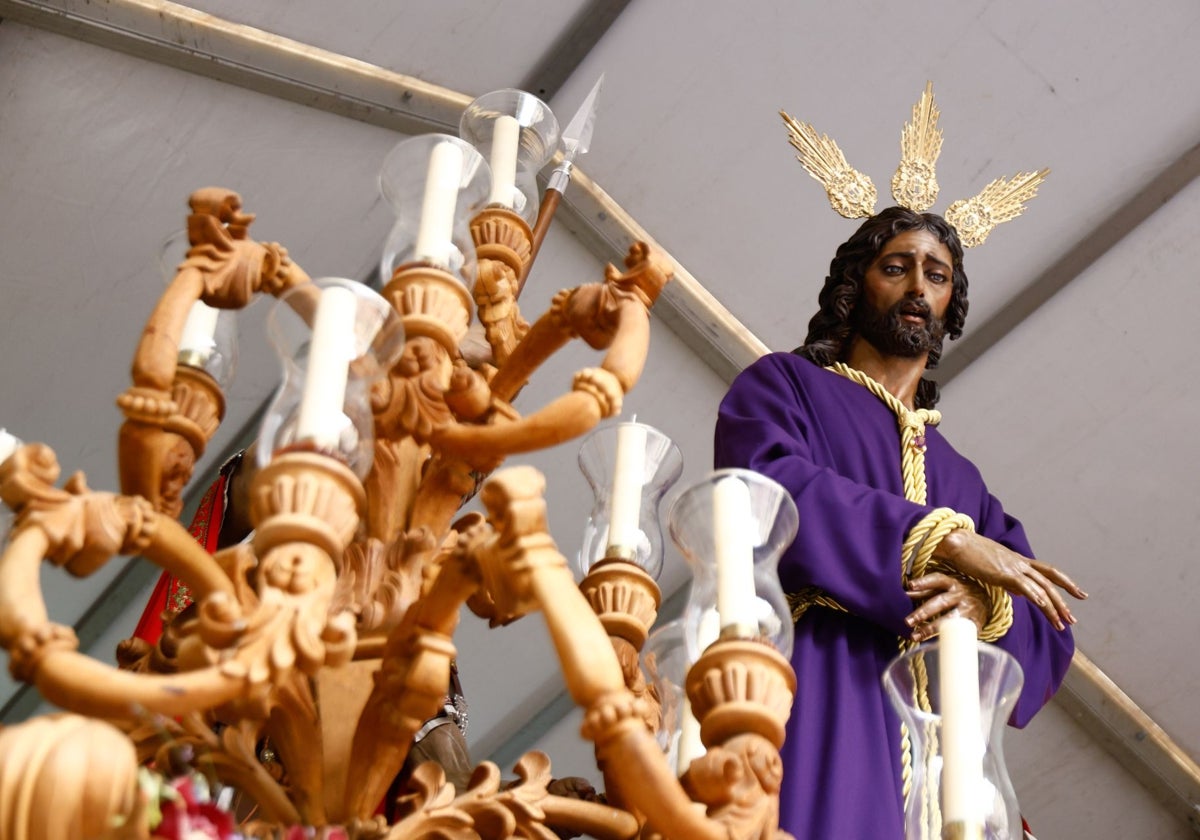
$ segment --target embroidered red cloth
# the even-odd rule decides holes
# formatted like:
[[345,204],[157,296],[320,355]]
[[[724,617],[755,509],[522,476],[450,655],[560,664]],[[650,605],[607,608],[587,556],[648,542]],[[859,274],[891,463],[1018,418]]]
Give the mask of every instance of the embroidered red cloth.
[[[168,612],[177,613],[191,604],[192,600],[185,584],[168,573],[163,572],[146,606],[134,632],[134,636],[156,645],[164,630],[164,617]],[[224,468],[217,479],[206,492],[193,518],[190,528],[191,535],[210,553],[215,553],[224,515],[228,473]]]

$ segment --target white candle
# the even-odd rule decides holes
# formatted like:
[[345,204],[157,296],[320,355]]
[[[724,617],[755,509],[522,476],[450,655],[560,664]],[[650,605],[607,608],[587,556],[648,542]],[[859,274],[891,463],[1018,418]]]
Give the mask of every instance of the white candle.
[[[678,745],[676,769],[678,776],[682,776],[688,769],[692,761],[704,754],[706,750],[701,739],[701,724],[692,712],[685,684],[681,722],[681,730]],[[701,618],[697,638],[698,648],[701,654],[718,638],[720,621],[716,610],[708,609]]]
[[737,626],[740,633],[757,632],[755,589],[753,575],[753,557],[751,500],[749,488],[741,479],[730,476],[717,482],[713,490],[713,520],[717,578],[717,609],[722,627]]
[[311,440],[320,448],[336,448],[344,422],[343,408],[349,364],[354,355],[353,342],[357,298],[351,290],[336,285],[322,290],[316,309],[306,375],[297,423],[296,440]]
[[678,744],[676,771],[677,776],[683,776],[695,759],[704,754],[706,750],[701,740],[699,723],[692,711],[690,701],[685,692],[683,699],[683,706],[681,716],[681,729]]
[[444,141],[437,144],[432,151],[427,172],[421,215],[415,248],[415,259],[426,260],[444,268],[448,267],[452,245],[452,232],[463,161],[463,151],[453,142]]
[[495,122],[489,164],[492,175],[492,182],[489,203],[498,203],[510,209],[514,206],[514,192],[520,125],[514,117],[502,114]]
[[640,528],[640,507],[644,481],[646,428],[636,423],[622,423],[617,426],[616,462],[614,468],[610,506],[610,519],[608,539],[608,547],[636,550]]
[[697,635],[699,653],[702,655],[710,645],[717,641],[719,637],[721,624],[718,610],[708,608],[701,617]]
[[982,778],[983,740],[982,736],[979,691],[977,632],[975,622],[957,615],[949,615],[938,623],[939,676],[943,759],[941,784],[943,824],[963,822],[970,826],[980,826],[983,816],[978,809]]
[[215,347],[214,336],[220,311],[198,300],[191,305],[179,343],[179,353],[195,353],[205,360]]
[[4,428],[0,428],[0,463],[3,463],[21,444],[20,440],[6,431]]

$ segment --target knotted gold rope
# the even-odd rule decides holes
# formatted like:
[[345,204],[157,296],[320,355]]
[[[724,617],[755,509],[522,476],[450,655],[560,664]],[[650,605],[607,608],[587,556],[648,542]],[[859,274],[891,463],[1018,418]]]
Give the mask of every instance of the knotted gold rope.
[[[942,420],[940,412],[929,409],[911,410],[869,375],[838,361],[827,369],[863,386],[888,406],[896,416],[901,436],[901,469],[905,499],[918,504],[926,505],[928,492],[925,469],[926,427],[936,425]],[[932,559],[943,538],[953,531],[962,528],[974,531],[974,524],[970,517],[947,508],[937,508],[923,518],[910,531],[901,551],[903,583],[932,571],[959,574],[946,565]],[[1012,624],[1012,604],[1010,595],[1001,588],[976,581],[982,586],[989,605],[989,618],[979,637],[985,641],[993,641],[1004,635]],[[794,622],[810,607],[819,606],[845,612],[846,608],[816,587],[809,586],[788,595]],[[907,803],[912,783],[911,740],[906,726],[902,722],[902,791]],[[924,710],[929,711],[928,678],[920,657],[913,660],[918,705]],[[903,654],[917,645],[910,638],[900,637],[899,651]],[[924,809],[931,803],[922,803]]]

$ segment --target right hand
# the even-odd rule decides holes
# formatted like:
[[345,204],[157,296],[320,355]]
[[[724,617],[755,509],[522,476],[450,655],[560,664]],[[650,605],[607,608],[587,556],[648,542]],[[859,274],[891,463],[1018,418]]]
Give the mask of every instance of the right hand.
[[1069,609],[1060,589],[1081,600],[1089,597],[1070,577],[1052,565],[1026,557],[993,540],[968,530],[960,529],[947,535],[934,553],[934,557],[948,564],[959,572],[982,582],[999,586],[1012,594],[1026,597],[1038,607],[1059,631],[1077,621]]
[[988,621],[988,601],[982,585],[974,579],[938,572],[934,572],[912,580],[908,584],[906,594],[920,603],[906,618],[906,624],[913,629],[911,635],[912,640],[918,643],[936,635],[935,625],[939,619],[951,613],[957,614],[972,620],[981,632]]

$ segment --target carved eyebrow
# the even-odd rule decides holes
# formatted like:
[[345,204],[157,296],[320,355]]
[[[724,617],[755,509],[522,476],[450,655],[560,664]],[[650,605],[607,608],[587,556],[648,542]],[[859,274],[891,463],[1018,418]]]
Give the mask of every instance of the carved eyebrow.
[[[917,255],[916,250],[907,250],[903,251],[891,251],[880,254],[878,258],[881,261],[888,258],[895,257],[904,257],[910,259],[915,259]],[[933,262],[947,269],[952,270],[952,266],[948,263],[935,256],[931,253],[927,253],[924,258],[927,261]]]

